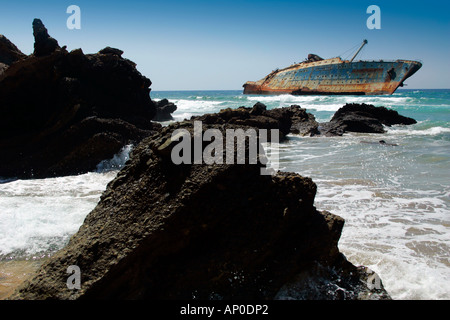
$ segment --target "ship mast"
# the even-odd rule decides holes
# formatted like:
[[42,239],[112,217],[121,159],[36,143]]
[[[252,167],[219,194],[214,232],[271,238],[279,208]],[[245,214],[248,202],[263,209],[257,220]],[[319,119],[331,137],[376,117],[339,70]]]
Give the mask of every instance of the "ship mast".
[[360,47],[354,55],[349,62],[351,63],[359,53],[364,46],[364,45],[368,43],[369,42],[365,39]]

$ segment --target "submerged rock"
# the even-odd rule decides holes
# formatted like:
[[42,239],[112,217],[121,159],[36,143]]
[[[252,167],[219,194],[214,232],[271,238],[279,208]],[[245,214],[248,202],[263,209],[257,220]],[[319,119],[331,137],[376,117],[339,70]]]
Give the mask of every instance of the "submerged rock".
[[136,143],[160,129],[161,125],[150,121],[156,113],[154,102],[149,97],[151,81],[140,73],[132,61],[122,58],[120,50],[107,47],[96,54],[85,54],[79,49],[68,52],[49,36],[47,30],[40,20],[36,19],[32,22],[35,39],[35,55],[19,58],[0,75],[0,177],[21,178],[42,178],[54,176],[72,175],[94,170],[99,162],[110,158],[126,145]]
[[[299,285],[299,279],[318,279],[331,285],[318,286],[320,292],[304,298],[335,299],[358,299],[369,296],[382,299],[390,298],[383,288],[370,289],[358,270],[339,251],[337,245],[344,223],[343,219],[330,213],[317,211],[314,205],[316,186],[312,180],[294,173],[280,172],[273,176],[261,174],[262,164],[187,164],[175,165],[169,155],[176,144],[172,135],[176,129],[185,129],[193,139],[193,120],[176,123],[163,128],[161,132],[143,140],[134,150],[125,166],[109,184],[96,208],[87,216],[83,224],[67,245],[44,264],[35,277],[25,283],[10,299],[284,299],[292,283]],[[81,272],[81,289],[67,289],[67,267],[77,265]],[[224,134],[231,124],[207,124],[201,130],[215,129]],[[248,112],[242,109],[235,112]]]

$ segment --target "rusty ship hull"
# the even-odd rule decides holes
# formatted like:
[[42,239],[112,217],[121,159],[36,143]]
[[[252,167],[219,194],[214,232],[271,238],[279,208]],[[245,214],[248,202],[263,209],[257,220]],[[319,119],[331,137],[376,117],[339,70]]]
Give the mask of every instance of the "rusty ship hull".
[[407,60],[385,61],[357,61],[355,62],[344,60],[338,57],[330,59],[321,59],[319,56],[320,61],[305,61],[280,70],[273,71],[264,78],[258,81],[249,81],[244,84],[244,94],[282,94],[305,95],[388,95],[394,93],[398,87],[403,86],[405,80],[410,77],[421,68],[422,63],[418,61]]

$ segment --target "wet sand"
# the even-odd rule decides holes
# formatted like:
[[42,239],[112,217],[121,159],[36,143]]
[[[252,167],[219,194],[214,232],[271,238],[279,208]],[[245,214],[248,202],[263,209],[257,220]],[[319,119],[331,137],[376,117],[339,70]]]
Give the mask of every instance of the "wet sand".
[[17,261],[13,260],[9,261],[0,261],[0,300],[4,300],[8,298],[15,290],[19,286],[28,278],[32,276],[39,268],[46,259],[40,259],[38,260],[21,260]]

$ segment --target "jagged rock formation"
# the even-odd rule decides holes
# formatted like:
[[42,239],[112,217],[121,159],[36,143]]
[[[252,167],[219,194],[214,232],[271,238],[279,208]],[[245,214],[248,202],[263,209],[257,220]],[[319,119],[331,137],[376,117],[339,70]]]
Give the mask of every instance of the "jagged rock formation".
[[[318,134],[319,126],[314,117],[298,106],[269,110],[259,102],[251,108],[226,109],[162,127],[151,122],[158,110],[149,95],[151,81],[137,72],[135,63],[123,58],[121,50],[108,47],[95,54],[84,54],[81,49],[68,52],[49,36],[43,24],[35,22],[36,45],[34,55],[14,61],[0,75],[0,176],[39,177],[79,173],[94,169],[98,162],[110,157],[126,144],[141,141],[134,149],[129,161],[108,186],[96,208],[87,216],[83,224],[66,246],[45,262],[35,276],[24,283],[10,299],[288,299],[390,299],[382,284],[376,288],[369,287],[367,273],[347,261],[337,247],[344,223],[343,219],[326,211],[320,212],[313,206],[317,187],[312,180],[294,173],[279,172],[274,175],[261,175],[262,158],[255,164],[204,163],[175,165],[172,152],[179,141],[172,134],[177,130],[185,130],[189,137],[189,150],[194,150],[194,121],[202,121],[202,130],[215,129],[223,135],[226,146],[226,129],[279,129],[281,138],[292,132],[308,135]],[[67,286],[67,267],[77,265],[81,271],[81,289],[70,290]],[[220,152],[225,160],[228,149],[224,147]],[[201,141],[201,152],[209,145]],[[346,130],[353,128],[345,120]]]
[[[317,211],[314,205],[316,186],[312,180],[293,173],[278,173],[273,176],[260,174],[261,164],[174,164],[171,155],[176,143],[172,134],[177,130],[185,129],[192,142],[194,138],[193,120],[175,123],[163,128],[161,132],[143,140],[133,151],[129,161],[108,186],[96,208],[88,215],[80,229],[71,239],[67,246],[58,252],[45,263],[35,277],[24,284],[10,299],[276,299],[295,298],[291,290],[300,294],[299,298],[324,299],[385,299],[390,298],[383,288],[369,289],[362,270],[350,264],[339,251],[337,245],[344,223],[343,219],[330,213]],[[69,265],[77,265],[81,271],[81,290],[68,290],[66,283],[68,276],[66,270]],[[235,126],[227,123],[203,124],[202,130],[215,129],[225,135],[226,130]],[[223,111],[216,120],[224,116]],[[244,113],[242,109],[234,112]]]
[[0,75],[0,171],[2,177],[33,178],[78,174],[93,170],[100,161],[110,158],[126,144],[136,143],[160,129],[161,125],[150,121],[156,113],[155,105],[149,96],[151,81],[140,74],[133,62],[121,57],[122,50],[107,47],[96,54],[84,54],[80,48],[67,53],[64,47],[60,48],[56,40],[50,37],[45,26],[36,18],[33,22],[33,33],[35,37],[35,50],[33,55],[23,57],[17,49],[2,38],[0,48],[9,48],[0,50],[3,63],[13,61]]
[[34,56],[39,57],[51,54],[60,48],[60,47],[56,39],[52,38],[48,33],[48,31],[40,19],[34,19],[33,24],[33,35],[35,39],[34,48]]
[[9,66],[16,61],[17,61],[26,57],[26,55],[21,52],[12,42],[3,35],[0,34],[0,75],[1,73],[1,66],[2,64],[4,69]]

